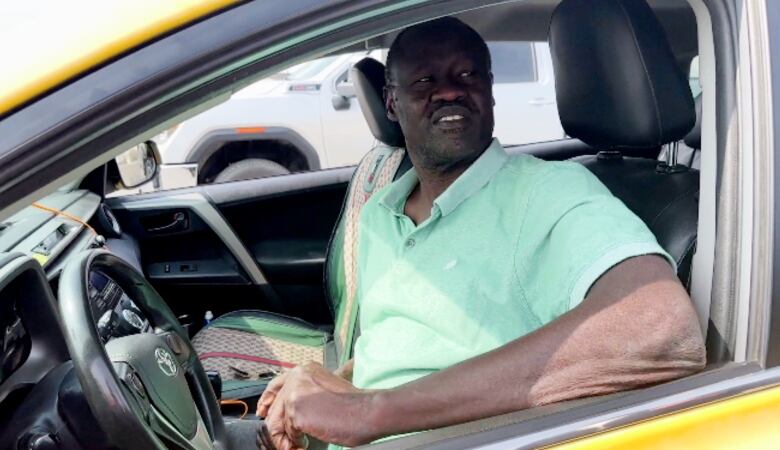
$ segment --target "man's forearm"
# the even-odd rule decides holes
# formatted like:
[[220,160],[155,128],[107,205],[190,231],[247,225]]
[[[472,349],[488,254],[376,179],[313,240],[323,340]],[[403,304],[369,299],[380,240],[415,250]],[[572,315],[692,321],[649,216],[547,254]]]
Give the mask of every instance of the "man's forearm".
[[660,382],[693,373],[704,366],[704,355],[702,337],[689,299],[664,261],[654,257],[640,257],[622,264],[596,283],[584,303],[547,326],[495,350],[395,389],[375,393],[371,409],[376,413],[370,420],[382,436],[450,425],[557,401],[592,395],[604,394]]

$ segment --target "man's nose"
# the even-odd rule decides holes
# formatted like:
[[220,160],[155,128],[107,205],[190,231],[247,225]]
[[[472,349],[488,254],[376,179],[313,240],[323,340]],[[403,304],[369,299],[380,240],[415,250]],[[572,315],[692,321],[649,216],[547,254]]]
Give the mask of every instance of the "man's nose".
[[462,84],[455,80],[446,79],[439,82],[439,83],[432,95],[431,101],[455,101],[465,96],[465,90],[462,85]]

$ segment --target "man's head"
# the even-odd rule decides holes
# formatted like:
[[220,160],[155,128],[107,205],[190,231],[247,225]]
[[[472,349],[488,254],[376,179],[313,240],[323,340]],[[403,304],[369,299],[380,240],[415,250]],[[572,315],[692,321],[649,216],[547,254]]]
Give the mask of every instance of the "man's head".
[[419,163],[432,170],[443,170],[473,161],[490,144],[494,123],[493,112],[492,77],[489,51],[483,39],[469,26],[454,18],[442,18],[405,29],[397,37],[390,48],[387,59],[385,100],[388,118],[399,122],[406,139],[407,148]]

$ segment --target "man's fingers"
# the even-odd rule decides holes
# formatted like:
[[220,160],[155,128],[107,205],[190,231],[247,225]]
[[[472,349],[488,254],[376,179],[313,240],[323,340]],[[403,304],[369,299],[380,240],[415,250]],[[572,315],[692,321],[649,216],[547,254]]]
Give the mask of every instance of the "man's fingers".
[[263,396],[259,399],[257,407],[256,416],[263,418],[267,417],[269,413],[269,410],[274,401],[276,397],[276,393],[272,393],[264,392]]
[[[307,440],[303,434],[294,430],[290,425],[290,417],[287,416],[285,406],[282,399],[273,403],[269,411],[268,416],[265,421],[267,425],[267,435],[271,444],[275,450],[301,450],[305,449]],[[295,439],[290,436],[300,436],[300,439]],[[292,435],[288,431],[293,433]]]
[[277,450],[272,441],[266,423],[263,421],[258,429],[258,447],[267,450]]
[[281,401],[273,403],[265,420],[267,425],[268,435],[274,448],[278,450],[288,450],[292,448],[292,442],[287,438],[285,424],[286,420],[284,406]]
[[295,427],[293,420],[289,415],[285,415],[285,420],[284,420],[286,436],[290,440],[293,445],[293,448],[298,449],[305,449],[307,446],[307,440],[305,434]]
[[256,415],[260,417],[266,417],[268,414],[270,406],[274,401],[278,393],[284,385],[287,374],[286,372],[274,378],[267,386],[258,402]]
[[258,416],[261,407],[265,407],[267,414],[267,408],[274,400],[277,394],[281,389],[284,385],[287,374],[283,373],[278,376],[271,381],[267,386],[263,393],[258,402]]

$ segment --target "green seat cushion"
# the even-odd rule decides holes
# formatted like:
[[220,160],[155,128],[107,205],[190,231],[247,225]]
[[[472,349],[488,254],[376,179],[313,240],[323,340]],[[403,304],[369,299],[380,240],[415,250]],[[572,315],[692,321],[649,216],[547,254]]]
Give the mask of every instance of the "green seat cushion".
[[206,370],[218,372],[223,380],[223,398],[241,398],[235,394],[229,394],[230,390],[257,386],[259,382],[266,383],[274,374],[311,361],[324,363],[325,344],[330,340],[330,333],[306,322],[284,316],[258,311],[241,311],[228,314],[219,318],[198,333],[192,340],[193,346]]
[[314,347],[321,347],[329,336],[328,332],[318,329],[313,325],[284,316],[275,317],[272,313],[253,311],[239,311],[222,316],[211,323],[210,327],[224,328],[242,331],[302,345]]

